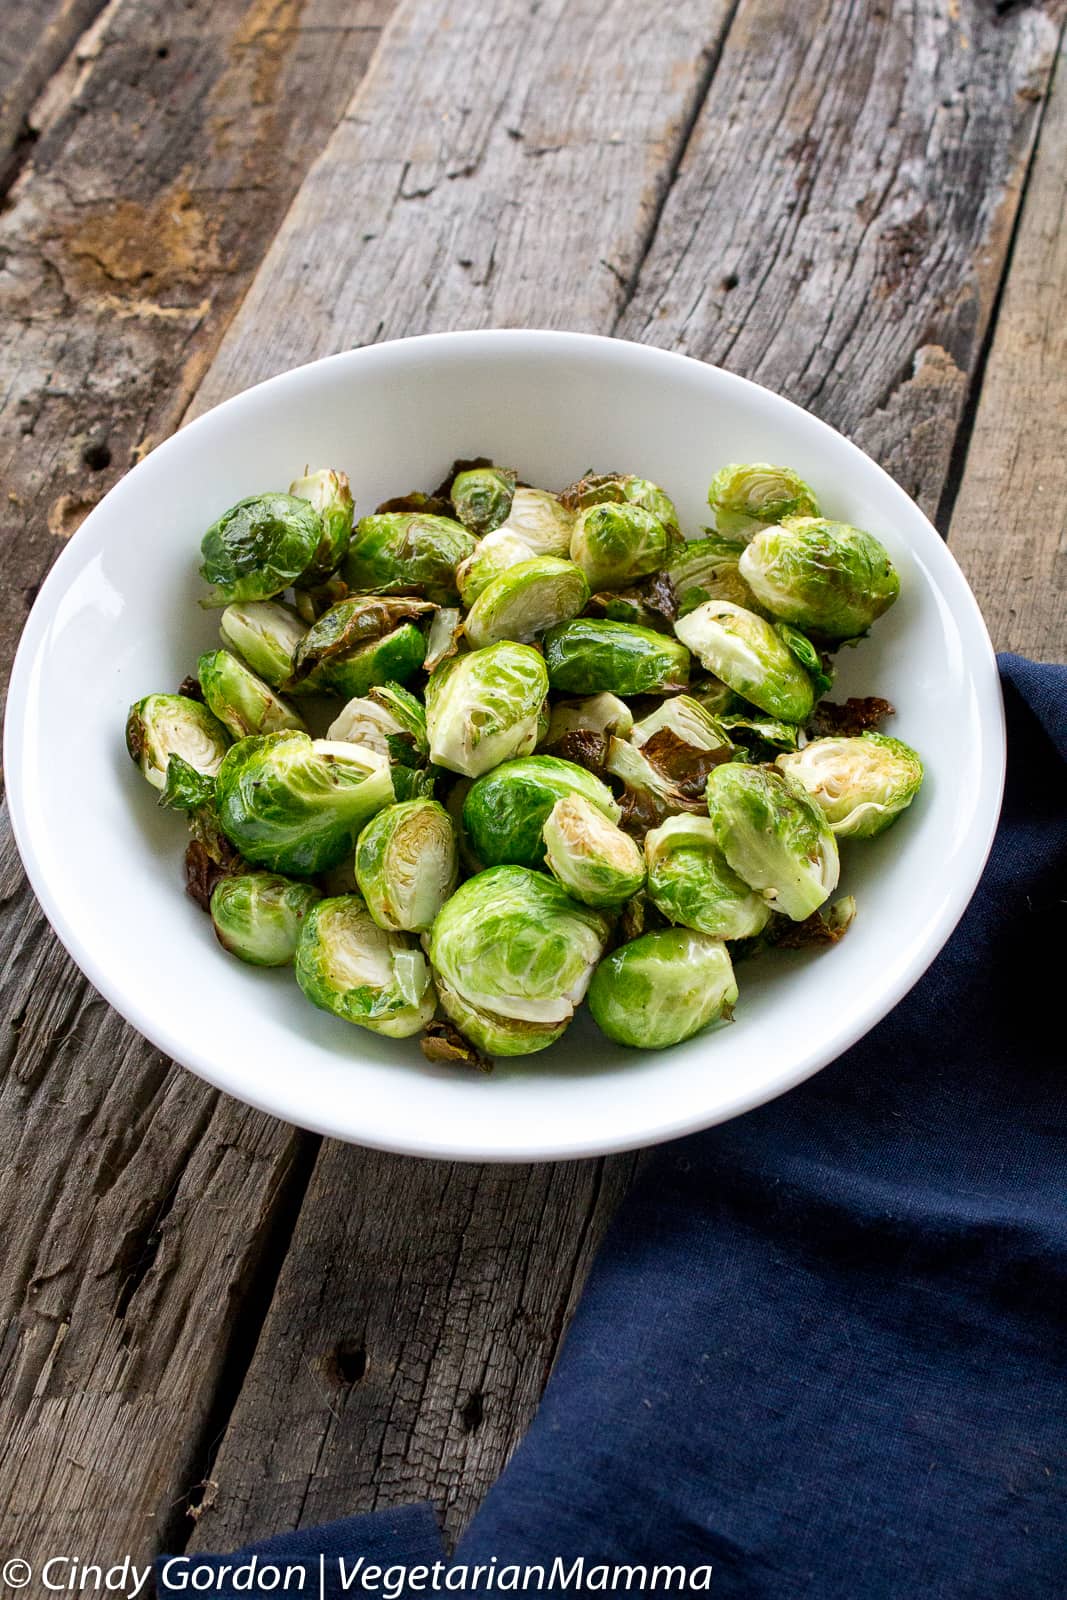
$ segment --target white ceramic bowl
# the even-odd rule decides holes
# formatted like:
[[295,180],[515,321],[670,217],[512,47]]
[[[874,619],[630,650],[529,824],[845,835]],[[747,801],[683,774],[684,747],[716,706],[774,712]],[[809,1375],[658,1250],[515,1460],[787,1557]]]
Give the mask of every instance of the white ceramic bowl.
[[[950,934],[975,888],[993,836],[1003,784],[1004,736],[996,664],[979,610],[954,560],[926,518],[880,468],[829,427],[763,388],[691,359],[635,344],[561,332],[499,331],[427,336],[349,352],[275,377],[197,420],[138,465],[85,520],[42,587],[17,654],[5,733],[7,782],[16,837],[33,887],[58,935],[98,990],[161,1050],[229,1093],[292,1122],[350,1141],[420,1155],[499,1160],[573,1157],[634,1147],[717,1123],[782,1093],[826,1064],[873,1026],[913,985]],[[793,465],[814,485],[827,512],[877,533],[901,570],[902,598],[861,647],[842,652],[835,694],[882,693],[899,709],[891,728],[923,753],[928,777],[918,802],[884,838],[845,844],[843,886],[856,895],[859,914],[845,941],[821,953],[777,954],[742,967],[735,1024],[661,1053],[630,1052],[610,1044],[584,1015],[548,1053],[500,1063],[491,1077],[426,1064],[415,1041],[387,1041],[312,1009],[287,971],[256,971],[223,955],[208,920],[182,893],[183,820],[162,810],[124,750],[126,707],[151,690],[173,690],[216,636],[217,615],[197,609],[199,536],[218,513],[245,494],[285,486],[307,463],[345,468],[363,513],[385,497],[437,482],[452,458],[480,452],[514,465],[528,481],[558,487],[588,470],[636,470],[667,487],[691,536],[702,527],[709,477],[723,462],[765,459]]]

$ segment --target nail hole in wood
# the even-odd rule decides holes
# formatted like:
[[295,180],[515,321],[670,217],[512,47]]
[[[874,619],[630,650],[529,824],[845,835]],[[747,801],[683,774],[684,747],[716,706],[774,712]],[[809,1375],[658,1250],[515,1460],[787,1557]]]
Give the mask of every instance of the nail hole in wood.
[[483,1419],[484,1411],[483,1396],[475,1391],[467,1399],[459,1409],[459,1415],[462,1428],[465,1433],[471,1433],[477,1429]]

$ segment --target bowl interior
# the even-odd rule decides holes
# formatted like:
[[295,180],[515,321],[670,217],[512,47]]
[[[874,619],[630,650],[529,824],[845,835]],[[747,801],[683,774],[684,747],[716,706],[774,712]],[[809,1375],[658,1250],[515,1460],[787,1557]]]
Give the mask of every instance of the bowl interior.
[[[953,560],[922,514],[879,468],[832,430],[774,395],[720,371],[664,352],[588,336],[517,333],[438,335],[348,353],[276,378],[196,421],[129,474],[81,527],[41,591],[19,652],[6,727],[7,778],[18,841],[35,889],[61,938],[102,993],[160,1048],[231,1093],[291,1121],[356,1142],[416,1153],[499,1160],[578,1155],[629,1147],[709,1124],[764,1101],[825,1064],[882,1016],[933,959],[974,889],[995,825],[1003,770],[1003,732],[995,665],[979,612]],[[607,1042],[585,1016],[546,1054],[500,1063],[490,1078],[426,1064],[415,1041],[386,1041],[313,1010],[287,972],[256,971],[224,956],[208,921],[182,893],[183,820],[160,809],[123,749],[127,705],[149,691],[174,688],[217,637],[217,615],[199,610],[198,545],[204,526],[241,495],[285,485],[308,464],[344,467],[363,513],[387,496],[436,483],[453,457],[477,452],[514,465],[526,480],[557,488],[588,470],[634,470],[665,485],[690,536],[700,533],[710,475],[725,461],[765,459],[793,465],[814,485],[828,513],[870,529],[886,543],[902,575],[902,598],[864,644],[842,653],[835,695],[882,693],[898,707],[891,730],[917,746],[927,763],[927,780],[916,806],[880,841],[844,844],[842,888],[857,895],[858,918],[844,942],[821,953],[779,954],[738,968],[741,996],[734,1024],[662,1053],[629,1052]]]

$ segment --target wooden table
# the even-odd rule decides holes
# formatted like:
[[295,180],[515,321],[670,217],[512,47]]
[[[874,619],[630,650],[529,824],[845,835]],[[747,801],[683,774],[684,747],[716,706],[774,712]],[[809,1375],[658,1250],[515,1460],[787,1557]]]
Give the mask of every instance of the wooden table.
[[[12,0],[0,24],[0,125],[7,186],[2,243],[3,654],[6,665],[44,572],[91,505],[154,443],[212,402],[288,366],[338,349],[425,330],[518,324],[596,330],[681,350],[753,377],[815,411],[877,456],[938,522],[978,591],[997,645],[1048,657],[1064,651],[1067,380],[1067,64],[1060,58],[1063,5],[965,0],[449,0]],[[606,1220],[631,1176],[633,1157],[539,1167],[471,1167],[390,1158],[313,1138],[240,1106],[169,1063],[106,1008],[60,949],[32,899],[5,833],[0,1235],[0,1549],[30,1558],[66,1551],[94,1560],[230,1545],[304,1522],[430,1496],[455,1536],[529,1423]]]

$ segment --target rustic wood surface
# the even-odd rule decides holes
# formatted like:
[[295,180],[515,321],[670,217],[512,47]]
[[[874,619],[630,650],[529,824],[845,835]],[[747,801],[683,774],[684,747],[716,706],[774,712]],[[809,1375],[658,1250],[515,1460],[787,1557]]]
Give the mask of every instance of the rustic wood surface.
[[[114,0],[58,66],[93,7],[15,8],[0,32],[0,96],[18,108],[6,147],[13,184],[0,225],[2,479],[6,505],[0,650],[5,670],[26,609],[59,544],[122,470],[189,413],[299,359],[411,331],[511,323],[613,331],[715,360],[790,394],[863,443],[948,526],[1001,644],[1063,653],[1063,464],[1054,413],[1064,408],[1066,73],[1044,106],[1063,8],[922,0],[904,6],[677,0],[653,12],[631,0],[498,0],[477,8],[404,0],[379,40],[388,5],[337,0],[194,0],[180,11],[157,0]],[[0,1074],[0,1545],[30,1557],[76,1545],[95,1559],[192,1544],[216,1548],[300,1522],[430,1495],[456,1533],[528,1423],[598,1238],[629,1177],[631,1160],[503,1170],[410,1162],[315,1141],[241,1107],[172,1067],[105,1008],[61,953],[32,902],[8,839],[0,863],[7,1037]],[[44,34],[70,14],[61,49]],[[32,50],[10,48],[36,18]]]

